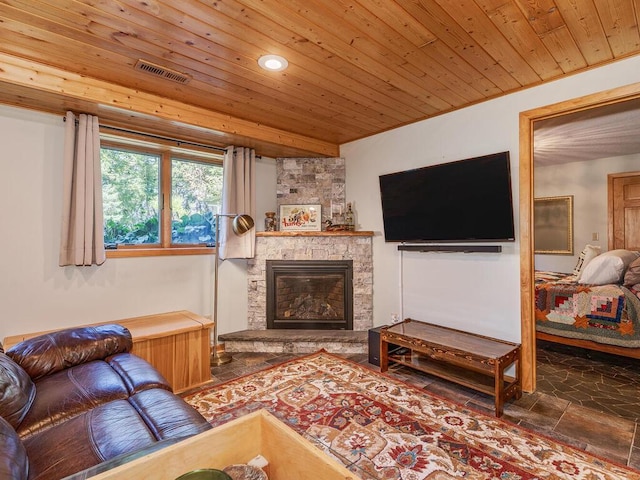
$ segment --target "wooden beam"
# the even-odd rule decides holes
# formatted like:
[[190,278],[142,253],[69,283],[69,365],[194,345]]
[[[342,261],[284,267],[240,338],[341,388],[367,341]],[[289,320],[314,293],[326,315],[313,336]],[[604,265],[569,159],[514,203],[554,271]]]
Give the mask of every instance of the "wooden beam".
[[[60,107],[74,101],[93,104],[100,113],[100,118],[109,118],[111,111],[121,118],[124,112],[131,116],[149,116],[177,124],[182,128],[194,127],[200,130],[203,137],[215,137],[217,145],[224,146],[228,145],[251,146],[260,154],[271,156],[280,149],[288,154],[279,156],[304,156],[315,155],[333,157],[339,156],[339,145],[274,128],[166,98],[66,71],[6,54],[0,53],[0,83],[5,83],[9,86],[31,89],[44,94],[50,99],[52,95],[59,100]],[[11,103],[20,105],[20,98]],[[25,105],[33,109],[34,105]],[[10,101],[3,97],[2,101]]]

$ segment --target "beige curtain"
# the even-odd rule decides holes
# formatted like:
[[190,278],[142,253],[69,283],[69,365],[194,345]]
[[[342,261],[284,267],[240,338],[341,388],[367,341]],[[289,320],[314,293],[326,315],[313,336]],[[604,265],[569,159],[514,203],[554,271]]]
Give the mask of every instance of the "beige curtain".
[[[223,169],[222,214],[249,214],[255,221],[255,150],[248,148],[228,146],[225,151]],[[231,219],[227,217],[220,217],[220,247],[219,258],[253,258],[255,254],[255,227],[242,236],[235,235],[231,227]]]
[[79,266],[101,265],[106,259],[104,244],[102,200],[102,184],[100,162],[99,124],[97,117],[84,114],[79,115],[78,122],[73,112],[67,112],[65,130],[63,194],[61,240],[59,262],[60,266],[74,265]]

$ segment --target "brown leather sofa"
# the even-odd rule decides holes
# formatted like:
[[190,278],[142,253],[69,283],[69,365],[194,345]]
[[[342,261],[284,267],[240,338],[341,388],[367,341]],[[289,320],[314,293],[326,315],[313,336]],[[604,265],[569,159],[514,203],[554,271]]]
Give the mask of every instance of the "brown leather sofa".
[[0,478],[10,480],[59,479],[96,465],[122,458],[134,452],[155,449],[159,444],[206,431],[210,426],[200,414],[172,392],[169,384],[149,363],[130,353],[133,341],[127,329],[119,325],[69,329],[33,338],[17,344],[5,353],[0,349]]

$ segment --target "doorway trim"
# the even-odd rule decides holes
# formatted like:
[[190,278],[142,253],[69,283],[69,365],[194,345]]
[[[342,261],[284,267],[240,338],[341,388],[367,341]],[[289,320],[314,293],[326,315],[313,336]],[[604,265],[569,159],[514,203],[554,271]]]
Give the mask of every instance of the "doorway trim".
[[533,163],[533,130],[535,122],[541,120],[624,101],[640,98],[640,82],[629,85],[522,112],[519,116],[519,208],[520,230],[520,271],[521,305],[522,389],[532,393],[536,388],[536,343],[534,313],[534,288],[533,199],[534,172]]

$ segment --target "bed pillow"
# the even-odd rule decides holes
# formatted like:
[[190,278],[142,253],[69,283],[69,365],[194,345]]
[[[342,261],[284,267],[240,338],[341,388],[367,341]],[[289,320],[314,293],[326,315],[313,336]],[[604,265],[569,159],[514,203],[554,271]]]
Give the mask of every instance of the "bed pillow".
[[625,273],[623,285],[629,288],[635,285],[640,284],[640,257],[632,262],[628,267]]
[[625,272],[630,264],[639,257],[639,252],[620,249],[604,252],[591,260],[583,270],[579,277],[579,283],[600,285],[609,284],[621,284]]
[[593,259],[600,254],[601,246],[586,245],[582,252],[580,254],[576,265],[573,271],[573,275],[579,276],[584,269],[588,264]]

